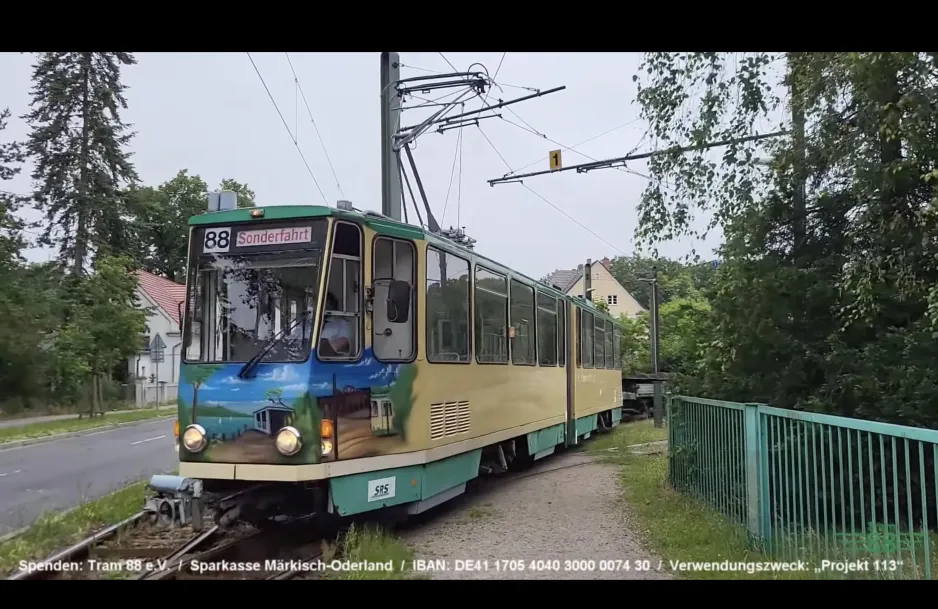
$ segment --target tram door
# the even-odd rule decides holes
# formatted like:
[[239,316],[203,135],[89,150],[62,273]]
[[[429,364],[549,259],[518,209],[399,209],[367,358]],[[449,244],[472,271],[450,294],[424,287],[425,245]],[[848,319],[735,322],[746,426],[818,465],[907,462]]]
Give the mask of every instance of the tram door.
[[562,364],[565,364],[566,374],[566,401],[567,423],[565,438],[565,446],[570,446],[576,443],[575,419],[574,414],[575,406],[576,355],[574,350],[577,343],[575,318],[572,302],[564,300],[559,310],[561,317],[561,326],[564,330],[559,334],[559,338],[562,342]]

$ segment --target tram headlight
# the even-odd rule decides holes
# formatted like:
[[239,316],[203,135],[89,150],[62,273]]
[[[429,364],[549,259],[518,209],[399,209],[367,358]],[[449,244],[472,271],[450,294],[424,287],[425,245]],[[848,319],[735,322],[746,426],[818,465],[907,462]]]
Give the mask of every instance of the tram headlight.
[[286,456],[290,456],[294,455],[300,451],[302,447],[300,432],[293,427],[288,426],[281,429],[276,436],[276,447],[279,452]]
[[182,438],[182,442],[187,450],[194,453],[203,450],[207,443],[207,437],[205,429],[201,425],[193,424],[187,427],[184,432]]
[[327,456],[331,454],[333,449],[333,444],[331,440],[325,439],[321,441],[321,452],[323,456]]

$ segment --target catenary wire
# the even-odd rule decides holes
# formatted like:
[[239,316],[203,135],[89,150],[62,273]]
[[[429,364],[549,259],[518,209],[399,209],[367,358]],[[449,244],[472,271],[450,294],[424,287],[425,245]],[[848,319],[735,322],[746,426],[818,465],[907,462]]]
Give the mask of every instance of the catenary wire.
[[283,124],[295,146],[310,176],[323,199],[324,204],[328,205],[328,201],[313,172],[310,166],[298,144],[275,100],[271,93],[250,52],[247,52],[248,57],[278,114]]
[[[521,185],[548,205],[585,230],[611,248],[623,255],[627,255],[622,249],[609,242],[594,231],[574,218],[550,201],[538,193],[522,182]],[[510,165],[484,132],[480,126],[476,125],[482,135],[510,171],[512,170]]]
[[313,126],[322,147],[325,157],[336,182],[336,186],[341,197],[346,198],[343,191],[320,132],[313,116],[308,102],[293,65],[288,52],[284,52],[293,74],[295,83],[306,108],[310,120]]

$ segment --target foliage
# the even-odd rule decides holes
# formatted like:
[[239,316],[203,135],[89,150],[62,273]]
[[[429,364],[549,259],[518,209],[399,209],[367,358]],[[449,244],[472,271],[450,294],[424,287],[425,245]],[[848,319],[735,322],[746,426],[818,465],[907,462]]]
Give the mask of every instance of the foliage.
[[[3,138],[12,113],[0,108],[0,315],[9,322],[0,328],[0,409],[9,413],[27,409],[92,404],[128,375],[126,358],[137,354],[146,314],[133,295],[136,286],[131,271],[139,267],[181,282],[187,255],[188,217],[206,210],[206,183],[183,169],[173,179],[157,187],[140,184],[127,149],[134,135],[119,116],[127,107],[121,69],[136,64],[130,53],[38,53],[33,72],[32,102],[24,119],[31,128],[26,142],[11,142]],[[40,244],[57,247],[57,263],[27,264],[21,254],[29,228],[38,231]],[[3,185],[20,173],[25,160],[33,162],[34,193],[31,197],[12,193]],[[229,178],[222,180],[218,188],[237,192],[240,207],[254,207],[255,194],[247,185]],[[44,221],[29,227],[19,213],[29,203],[44,214]]]
[[147,311],[138,306],[136,300],[136,280],[130,272],[130,260],[126,257],[105,256],[97,257],[93,274],[82,278],[69,295],[70,318],[55,331],[54,345],[57,356],[58,381],[74,399],[83,382],[90,376],[99,377],[108,373],[128,357],[138,352],[140,342],[127,339],[141,336],[146,328]]
[[[710,341],[699,374],[706,392],[716,397],[822,411],[911,425],[938,426],[938,374],[934,369],[938,323],[938,204],[936,200],[938,110],[933,101],[938,90],[938,55],[929,53],[829,52],[813,54],[787,53],[777,75],[767,68],[772,58],[763,53],[740,60],[720,53],[648,54],[645,66],[648,82],[641,85],[640,102],[657,138],[667,142],[700,143],[743,134],[757,122],[787,129],[791,134],[761,146],[771,162],[765,171],[750,162],[759,146],[747,142],[728,147],[718,168],[697,153],[650,163],[652,181],[646,194],[640,234],[652,240],[666,238],[678,227],[688,227],[689,209],[712,210],[726,237],[711,293]],[[790,96],[782,123],[768,114],[775,104],[772,91],[785,89]],[[705,103],[692,99],[693,83],[703,83]],[[699,109],[689,120],[675,109],[683,104]],[[672,197],[660,187],[665,183],[677,185]]]
[[34,197],[37,209],[46,213],[47,223],[41,243],[53,246],[52,235],[56,230],[60,260],[77,277],[85,271],[89,257],[100,247],[118,253],[127,249],[128,240],[126,199],[122,189],[122,183],[135,181],[137,177],[128,152],[124,150],[134,135],[120,119],[119,112],[127,106],[120,78],[121,66],[136,64],[132,54],[121,52],[41,52],[34,67],[31,111],[24,117],[32,128],[27,144],[28,151],[35,160],[33,179],[37,182]]
[[629,257],[618,257],[613,259],[610,265],[611,273],[622,286],[646,309],[651,308],[651,285],[647,280],[653,278],[656,269],[658,274],[659,298],[660,302],[666,302],[674,298],[689,297],[707,289],[714,272],[713,263],[683,263],[679,261],[662,258],[646,257],[636,254]]
[[220,365],[201,364],[188,366],[184,367],[185,382],[193,386],[193,395],[191,407],[191,417],[190,424],[197,423],[198,395],[199,390],[211,377],[217,371],[223,367]]
[[[183,169],[172,179],[157,187],[137,186],[130,189],[129,196],[134,213],[138,242],[135,256],[142,269],[184,283],[188,249],[188,218],[206,212],[208,187],[199,175],[189,175],[188,170]],[[238,196],[238,207],[255,207],[255,195],[247,186],[230,179],[224,179],[218,189],[234,191]]]
[[[22,235],[23,222],[16,216],[16,212],[23,202],[23,197],[6,191],[2,187],[3,182],[10,180],[21,172],[25,156],[20,143],[0,140],[0,273],[8,269],[13,260],[18,258],[19,252],[24,246]],[[0,111],[0,134],[6,129],[11,114],[8,108]]]
[[[678,383],[687,389],[696,375],[707,348],[711,309],[706,294],[710,287],[715,272],[712,263],[687,263],[661,258],[636,256],[617,258],[612,261],[612,273],[646,309],[650,309],[651,284],[640,280],[652,277],[656,268],[658,272],[659,318],[659,371],[679,376]],[[619,323],[622,330],[621,346],[623,370],[627,375],[652,372],[650,356],[650,311],[646,310],[634,318],[620,316]]]
[[644,313],[636,318],[630,318],[623,315],[619,320],[622,331],[620,347],[622,355],[622,369],[627,374],[646,373],[650,371],[649,333],[648,314]]

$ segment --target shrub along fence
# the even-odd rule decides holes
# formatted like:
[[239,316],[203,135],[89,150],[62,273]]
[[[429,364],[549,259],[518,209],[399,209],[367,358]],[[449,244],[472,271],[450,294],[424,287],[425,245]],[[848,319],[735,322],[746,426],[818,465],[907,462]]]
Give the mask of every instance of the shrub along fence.
[[669,481],[674,490],[697,498],[746,528],[751,544],[764,553],[784,559],[831,560],[865,560],[869,569],[888,577],[933,579],[938,547],[938,484],[938,431],[771,407],[763,404],[737,403],[676,395],[669,400]]

